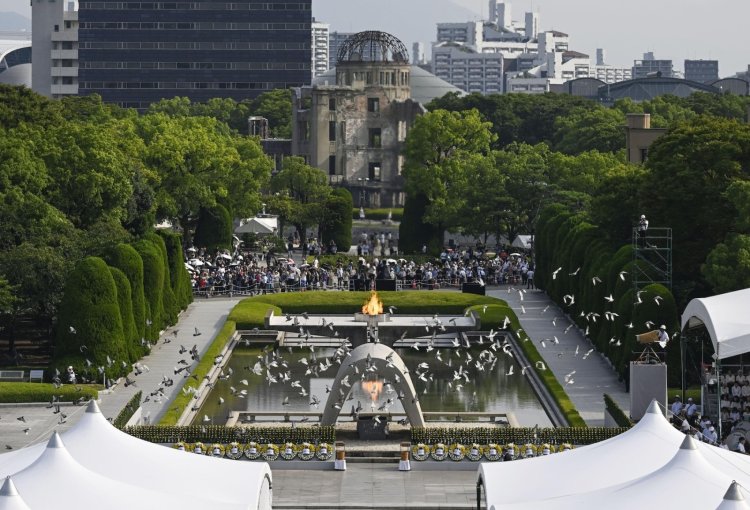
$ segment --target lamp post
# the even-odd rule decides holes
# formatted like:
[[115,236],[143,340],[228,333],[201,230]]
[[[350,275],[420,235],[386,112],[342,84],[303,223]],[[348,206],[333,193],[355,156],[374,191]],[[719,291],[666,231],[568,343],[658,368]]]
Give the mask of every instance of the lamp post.
[[361,178],[357,178],[359,189],[360,187],[359,200],[359,206],[364,207],[367,203],[367,194],[366,190],[367,188],[367,184],[370,179],[368,178],[363,178],[359,177]]

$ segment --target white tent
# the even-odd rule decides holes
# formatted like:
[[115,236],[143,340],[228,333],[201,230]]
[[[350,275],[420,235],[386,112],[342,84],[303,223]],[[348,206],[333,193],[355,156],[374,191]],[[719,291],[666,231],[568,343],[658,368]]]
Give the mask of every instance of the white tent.
[[[487,508],[514,508],[547,508],[542,502],[549,505],[553,501],[567,501],[569,506],[560,505],[556,508],[598,508],[569,500],[584,494],[589,495],[597,491],[614,490],[654,474],[664,467],[674,458],[686,436],[670,425],[654,400],[640,422],[625,433],[605,441],[563,453],[511,462],[482,463],[477,473],[483,486]],[[696,446],[704,460],[725,478],[719,498],[709,506],[689,508],[715,508],[732,480],[736,480],[750,488],[750,457],[745,456],[700,442]],[[666,485],[661,491],[667,496],[670,492]],[[642,506],[653,507],[654,502]]]
[[16,488],[11,478],[10,477],[6,477],[5,481],[0,489],[0,510],[31,510],[18,493]]
[[744,353],[750,352],[750,316],[747,312],[750,305],[750,288],[705,298],[698,298],[690,301],[682,315],[682,330],[686,327],[696,327],[703,323],[708,331],[716,353],[719,359],[724,359]]
[[236,234],[252,233],[259,234],[274,234],[278,229],[278,217],[254,217],[243,221],[242,221],[239,227],[236,228],[234,232]]
[[513,241],[511,245],[512,247],[524,249],[528,249],[532,248],[533,242],[533,235],[517,235]]
[[721,504],[717,508],[717,510],[750,510],[750,506],[744,496],[739,486],[735,480],[727,491]]
[[[186,499],[178,508],[271,509],[271,472],[267,463],[259,462],[232,461],[187,453],[142,441],[122,432],[109,423],[100,412],[96,403],[92,401],[79,421],[68,431],[63,434],[66,447],[71,457],[84,468],[109,479],[169,495],[177,500]],[[30,447],[0,455],[0,476],[13,475],[14,481],[17,473],[36,461],[45,450],[44,445],[38,444]],[[19,484],[21,495],[26,497]]]

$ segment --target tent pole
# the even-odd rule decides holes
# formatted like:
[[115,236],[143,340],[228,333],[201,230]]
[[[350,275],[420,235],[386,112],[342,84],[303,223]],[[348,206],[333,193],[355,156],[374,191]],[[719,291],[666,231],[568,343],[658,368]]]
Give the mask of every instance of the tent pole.
[[719,355],[719,345],[717,341],[716,364],[716,375],[717,379],[716,383],[717,391],[718,427],[719,432],[718,439],[720,445],[723,439],[723,435],[721,413],[721,392],[720,388],[721,376],[721,363]]
[[685,397],[685,353],[686,349],[685,345],[686,341],[686,338],[683,332],[681,330],[680,341],[681,367],[681,396],[682,402],[686,402]]

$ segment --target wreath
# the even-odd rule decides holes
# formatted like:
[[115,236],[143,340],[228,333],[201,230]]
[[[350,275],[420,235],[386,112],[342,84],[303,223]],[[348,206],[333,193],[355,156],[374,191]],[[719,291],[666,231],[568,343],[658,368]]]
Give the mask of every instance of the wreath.
[[506,453],[510,453],[513,458],[517,458],[520,452],[518,446],[517,446],[513,443],[508,443],[505,447],[505,449],[504,449]]
[[536,446],[530,443],[528,443],[524,445],[522,456],[524,458],[531,458],[536,456],[537,452]]
[[290,460],[294,459],[297,455],[296,447],[293,443],[287,442],[284,446],[279,455],[285,460]]
[[460,461],[464,459],[466,455],[466,449],[463,445],[456,443],[451,444],[448,450],[448,455],[452,461]]
[[322,461],[326,461],[331,459],[333,455],[333,446],[329,443],[324,442],[319,444],[315,452],[316,458]]
[[538,455],[545,456],[555,453],[554,447],[547,443],[545,443],[538,448]]
[[437,443],[431,450],[429,454],[432,459],[438,461],[443,461],[447,456],[447,449],[444,443]]
[[470,448],[466,454],[466,457],[471,461],[479,461],[482,457],[483,453],[482,452],[482,448],[479,444],[473,443]]
[[420,461],[425,461],[430,455],[430,450],[429,446],[428,446],[423,443],[419,443],[416,445],[412,446],[412,456],[415,460]]
[[173,448],[178,450],[181,451],[186,451],[186,446],[184,442],[181,441],[176,443],[173,446]]
[[484,450],[484,455],[487,460],[491,461],[495,461],[499,460],[502,456],[502,448],[498,445],[494,443],[490,443]]
[[206,449],[205,445],[201,442],[196,442],[190,449],[191,452],[204,455],[206,454]]
[[562,443],[559,448],[558,452],[563,452],[568,451],[573,449],[573,445],[570,443]]
[[210,447],[206,454],[213,457],[224,457],[226,449],[224,445],[219,443],[213,443]]
[[250,460],[254,460],[259,459],[261,455],[260,446],[255,442],[249,442],[244,450],[244,455]]
[[267,461],[271,461],[276,460],[279,456],[279,447],[269,442],[265,447],[264,452],[263,450],[262,457]]
[[302,460],[306,461],[312,459],[315,455],[315,450],[314,446],[307,442],[304,442],[298,452],[298,457]]
[[241,458],[243,454],[243,449],[238,442],[231,442],[225,449],[225,453],[226,457],[235,460],[237,460]]

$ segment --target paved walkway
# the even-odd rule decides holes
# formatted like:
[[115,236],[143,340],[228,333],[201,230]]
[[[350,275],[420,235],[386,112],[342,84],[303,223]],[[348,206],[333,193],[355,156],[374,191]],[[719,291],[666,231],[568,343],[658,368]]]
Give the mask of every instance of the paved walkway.
[[[512,290],[509,294],[507,286],[500,289],[493,288],[488,291],[487,295],[505,300],[516,313],[524,329],[532,340],[547,366],[558,379],[582,417],[589,426],[604,426],[604,406],[603,394],[607,393],[616,401],[625,412],[629,413],[630,397],[624,390],[624,383],[618,381],[618,376],[604,357],[595,350],[584,360],[583,355],[594,347],[575,325],[565,334],[565,330],[571,323],[560,308],[544,292],[537,290],[530,290],[524,293],[522,302],[518,291]],[[575,374],[571,378],[574,383],[566,384],[563,378],[575,370]],[[555,345],[552,340],[555,335],[560,343]],[[541,340],[545,340],[546,348],[541,347]],[[577,347],[580,354],[574,355]],[[554,326],[551,320],[556,317]],[[524,314],[521,305],[525,310]]]

